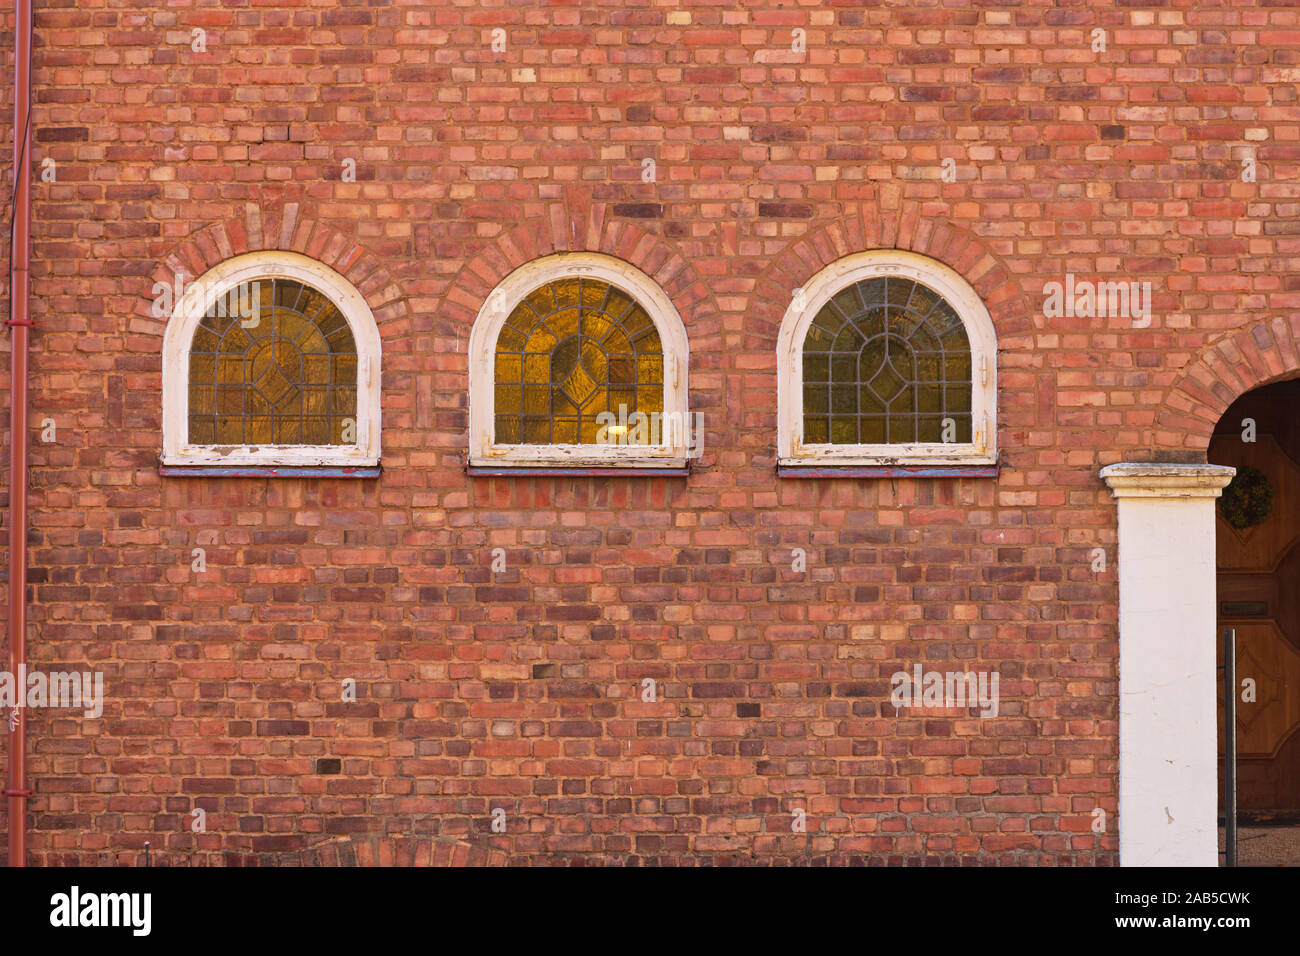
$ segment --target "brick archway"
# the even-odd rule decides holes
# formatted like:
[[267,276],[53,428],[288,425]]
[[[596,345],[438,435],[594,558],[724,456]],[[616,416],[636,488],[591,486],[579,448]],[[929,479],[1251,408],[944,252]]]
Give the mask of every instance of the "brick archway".
[[1155,457],[1204,463],[1211,436],[1220,418],[1238,397],[1258,387],[1300,375],[1300,312],[1289,316],[1257,321],[1220,338],[1203,348],[1183,370],[1170,388],[1157,413],[1152,443]]
[[[1122,865],[1217,865],[1218,776],[1216,770],[1216,511],[1214,502],[1236,469],[1207,463],[1208,446],[1218,423],[1235,399],[1261,386],[1300,375],[1300,314],[1252,322],[1205,345],[1178,373],[1155,412],[1147,442],[1129,461],[1107,466],[1101,473],[1118,502],[1120,598],[1120,852]],[[1178,659],[1178,674],[1171,677],[1167,663]]]

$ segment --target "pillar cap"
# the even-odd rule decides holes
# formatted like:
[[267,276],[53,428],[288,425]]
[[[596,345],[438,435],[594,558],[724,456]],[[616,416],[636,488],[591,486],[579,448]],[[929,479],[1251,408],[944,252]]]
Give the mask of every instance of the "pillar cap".
[[1121,462],[1101,468],[1100,475],[1110,488],[1114,497],[1179,498],[1219,497],[1236,472],[1234,467],[1208,464],[1174,464]]

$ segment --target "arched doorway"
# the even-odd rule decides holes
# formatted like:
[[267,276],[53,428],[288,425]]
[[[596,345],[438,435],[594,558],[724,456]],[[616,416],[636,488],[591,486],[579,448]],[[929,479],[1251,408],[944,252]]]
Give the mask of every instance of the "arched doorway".
[[[1206,452],[1209,463],[1236,467],[1237,473],[1219,500],[1216,510],[1217,663],[1224,664],[1223,629],[1234,628],[1237,636],[1239,862],[1243,865],[1300,865],[1300,378],[1258,387],[1242,395],[1223,413]],[[1223,793],[1224,702],[1221,682],[1218,705],[1219,789]]]

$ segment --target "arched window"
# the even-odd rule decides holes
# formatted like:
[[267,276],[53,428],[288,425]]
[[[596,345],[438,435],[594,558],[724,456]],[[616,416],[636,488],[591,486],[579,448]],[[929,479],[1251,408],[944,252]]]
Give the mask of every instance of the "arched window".
[[509,274],[489,296],[475,322],[470,338],[470,467],[681,467],[687,458],[686,398],[687,346],[682,321],[662,290],[639,270],[610,256],[566,252],[534,261]]
[[164,339],[163,466],[376,466],[379,460],[379,332],[361,294],[336,271],[296,253],[250,253],[224,262],[190,282],[181,275],[173,286],[155,285],[155,312],[171,315]]
[[862,253],[834,262],[796,291],[783,321],[778,344],[779,461],[783,465],[936,465],[991,464],[995,462],[996,339],[989,314],[973,288],[948,267],[916,254],[889,250]]

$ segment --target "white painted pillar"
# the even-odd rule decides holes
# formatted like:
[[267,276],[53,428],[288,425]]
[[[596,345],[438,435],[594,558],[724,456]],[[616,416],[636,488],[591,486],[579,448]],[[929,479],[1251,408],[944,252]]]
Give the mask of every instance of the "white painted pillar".
[[1121,866],[1218,866],[1217,839],[1216,584],[1215,501],[1236,470],[1226,466],[1119,463],[1100,471],[1118,502],[1120,743],[1119,750],[1119,839]]

